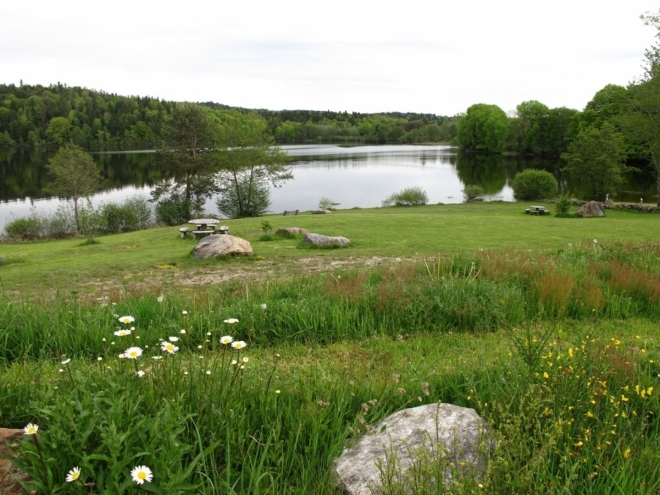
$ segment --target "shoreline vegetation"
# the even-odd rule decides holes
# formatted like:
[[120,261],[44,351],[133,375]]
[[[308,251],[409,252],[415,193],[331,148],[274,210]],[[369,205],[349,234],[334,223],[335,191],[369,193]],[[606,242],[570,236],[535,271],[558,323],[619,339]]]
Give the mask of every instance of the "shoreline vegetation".
[[[659,397],[660,236],[655,215],[609,209],[606,218],[573,219],[524,215],[525,203],[468,203],[464,204],[334,211],[331,216],[298,215],[294,222],[309,230],[350,237],[348,249],[302,250],[298,238],[260,240],[262,218],[227,220],[231,233],[252,241],[255,256],[198,262],[190,254],[195,241],[179,239],[177,226],[98,237],[98,244],[82,245],[79,239],[1,244],[0,361],[0,426],[27,430],[15,447],[17,467],[30,475],[23,488],[38,493],[134,493],[136,488],[163,493],[304,494],[339,495],[330,472],[333,459],[391,413],[408,407],[443,402],[473,408],[489,423],[497,442],[483,479],[457,475],[447,491],[433,482],[439,464],[421,458],[413,478],[383,475],[377,493],[516,493],[657,493],[660,488]],[[265,217],[274,230],[293,220],[272,215]]]

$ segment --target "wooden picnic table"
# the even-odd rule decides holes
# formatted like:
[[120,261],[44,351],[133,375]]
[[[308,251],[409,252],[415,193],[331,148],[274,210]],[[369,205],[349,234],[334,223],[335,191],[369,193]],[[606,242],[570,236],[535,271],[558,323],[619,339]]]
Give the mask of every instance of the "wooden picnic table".
[[211,218],[207,218],[203,219],[193,219],[187,222],[196,226],[198,231],[206,231],[210,226],[210,230],[215,230],[215,226],[220,223],[220,220],[215,219]]
[[527,214],[536,215],[543,215],[550,214],[550,211],[546,209],[542,206],[530,206],[530,208],[525,210],[526,215]]
[[[195,238],[218,233],[227,235],[230,227],[224,226],[220,226],[216,231],[216,227],[220,222],[220,220],[209,218],[203,219],[195,219],[189,220],[189,223],[196,226],[196,230],[191,231],[191,233]],[[182,236],[185,236],[185,231]]]

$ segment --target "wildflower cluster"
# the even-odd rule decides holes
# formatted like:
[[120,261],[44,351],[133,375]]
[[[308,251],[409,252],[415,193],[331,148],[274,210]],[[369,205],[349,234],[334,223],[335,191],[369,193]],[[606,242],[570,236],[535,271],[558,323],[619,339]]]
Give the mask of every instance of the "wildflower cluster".
[[[538,461],[570,466],[574,462],[575,468],[584,478],[591,479],[604,475],[617,465],[634,455],[640,433],[646,430],[654,419],[658,406],[653,379],[648,371],[654,364],[654,360],[648,358],[646,349],[640,349],[638,342],[624,342],[616,337],[603,341],[592,336],[587,336],[577,345],[568,345],[559,339],[547,344],[541,357],[538,370],[531,375],[527,393],[520,399],[515,416],[539,425],[537,431],[539,444],[548,446],[543,459]],[[496,423],[508,423],[512,417],[511,405],[491,403],[477,400],[477,406]],[[518,380],[511,380],[519,386]],[[502,432],[507,428],[500,426]]]

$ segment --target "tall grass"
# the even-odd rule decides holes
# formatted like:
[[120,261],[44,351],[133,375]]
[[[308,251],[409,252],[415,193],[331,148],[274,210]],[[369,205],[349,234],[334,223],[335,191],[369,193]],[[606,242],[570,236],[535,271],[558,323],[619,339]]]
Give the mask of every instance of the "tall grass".
[[[636,335],[634,326],[618,325],[622,335],[593,337],[597,325],[584,330],[549,324],[510,331],[511,342],[519,336],[523,347],[492,340],[485,354],[505,354],[481,365],[463,360],[480,340],[457,333],[441,344],[432,335],[398,339],[376,338],[348,347],[282,347],[255,352],[250,346],[239,351],[216,341],[196,352],[162,352],[158,340],[147,343],[131,334],[121,350],[140,341],[144,353],[136,359],[119,358],[111,351],[92,363],[82,359],[53,363],[23,361],[4,368],[0,375],[1,415],[4,425],[21,427],[28,423],[38,424],[40,452],[29,435],[16,448],[19,466],[34,478],[25,488],[45,493],[74,493],[82,487],[65,483],[66,472],[80,466],[86,492],[133,493],[130,470],[138,465],[148,466],[154,473],[153,482],[143,488],[162,493],[265,493],[336,494],[330,472],[333,459],[387,415],[402,408],[441,401],[475,408],[489,423],[498,443],[483,479],[456,480],[452,493],[618,493],[655,493],[660,486],[658,437],[657,342]],[[527,360],[524,345],[534,346],[541,359]],[[428,478],[422,471],[419,486],[434,486]],[[391,487],[386,493],[408,493]],[[451,360],[454,368],[438,366]],[[178,347],[188,334],[179,334]],[[169,343],[167,331],[160,337]]]
[[379,335],[395,336],[422,332],[483,332],[512,327],[526,321],[560,318],[657,318],[660,314],[660,261],[657,244],[571,247],[546,256],[517,252],[478,252],[471,256],[455,256],[418,263],[285,281],[246,284],[238,282],[186,292],[172,286],[162,299],[151,293],[132,293],[128,290],[106,294],[91,294],[84,298],[57,299],[40,305],[9,303],[0,306],[0,360],[11,361],[25,357],[59,359],[64,354],[94,358],[114,344],[98,330],[112,327],[120,315],[134,315],[140,323],[135,332],[143,338],[152,339],[164,331],[188,330],[190,350],[204,344],[208,333],[215,335],[224,327],[223,320],[234,316],[240,320],[236,330],[242,338],[253,344],[268,345],[290,342],[326,343]]

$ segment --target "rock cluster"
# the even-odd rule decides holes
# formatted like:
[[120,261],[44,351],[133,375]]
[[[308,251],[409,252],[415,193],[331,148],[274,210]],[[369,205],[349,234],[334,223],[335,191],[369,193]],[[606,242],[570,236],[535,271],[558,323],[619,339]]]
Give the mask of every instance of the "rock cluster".
[[652,213],[656,213],[660,212],[660,208],[655,205],[651,204],[629,203],[614,203],[610,208],[619,209],[633,210]]

